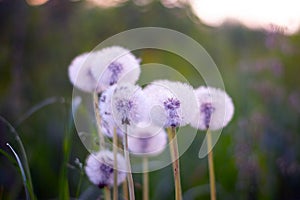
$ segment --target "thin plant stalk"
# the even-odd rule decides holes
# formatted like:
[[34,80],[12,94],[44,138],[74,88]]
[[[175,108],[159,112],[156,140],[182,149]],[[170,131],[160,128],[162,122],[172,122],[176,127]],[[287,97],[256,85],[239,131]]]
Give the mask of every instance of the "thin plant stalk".
[[145,155],[143,158],[143,200],[149,200],[149,181],[148,166],[148,159]]
[[109,187],[104,187],[104,192],[105,200],[111,200],[111,193]]
[[180,169],[179,160],[178,145],[176,133],[176,127],[171,127],[167,129],[170,146],[170,152],[172,160],[173,171],[175,187],[175,199],[178,200],[182,200],[181,182],[180,177]]
[[114,128],[113,139],[113,148],[114,164],[114,179],[113,196],[113,200],[118,200],[118,172],[117,167],[118,169],[117,162],[117,158],[118,142],[118,138],[116,130],[116,128]]
[[[127,181],[123,181],[122,186],[123,198],[124,200],[128,200],[129,198],[128,190],[128,186]],[[123,144],[125,144],[121,142],[123,141],[118,140],[118,146],[119,148],[123,148]]]
[[84,171],[82,163],[78,160],[80,159],[76,159],[75,162],[75,164],[79,165],[78,166],[80,171],[80,175],[79,180],[77,186],[76,192],[76,196],[75,196],[77,200],[79,198],[80,192],[81,187],[83,178],[84,176]]
[[31,178],[31,175],[28,163],[28,161],[25,149],[22,142],[20,137],[16,130],[4,117],[0,116],[0,121],[1,121],[6,125],[9,127],[10,132],[14,134],[15,139],[17,142],[19,146],[21,153],[21,157],[23,158],[24,172],[25,170],[26,180],[26,185],[31,198],[32,199],[36,199],[35,194],[34,196],[33,186]]
[[125,126],[124,143],[124,154],[126,162],[127,168],[127,179],[128,183],[129,193],[130,200],[135,200],[134,187],[133,176],[132,178],[131,167],[130,160],[128,146],[128,141],[127,128],[127,124],[123,125]]
[[99,110],[99,98],[98,93],[95,92],[93,95],[93,99],[94,103],[93,102],[94,107],[95,119],[96,117],[97,130],[99,138],[99,148],[100,150],[104,149],[105,145],[105,139],[103,134],[101,130],[101,118]]
[[129,198],[128,190],[128,186],[127,181],[124,181],[122,185],[123,191],[123,198],[124,200],[128,200]]
[[80,189],[82,184],[83,174],[84,173],[81,169],[79,181],[77,186],[76,193],[76,198],[78,198],[80,193]]
[[209,172],[210,186],[210,190],[211,200],[216,200],[216,191],[215,180],[214,167],[213,156],[212,143],[211,132],[208,128],[207,133],[207,141],[208,159]]
[[6,145],[10,148],[14,155],[16,159],[19,166],[20,171],[23,179],[24,188],[25,188],[26,199],[29,200],[31,199],[29,193],[28,189],[27,188],[27,183],[26,176],[23,166],[19,157],[15,151],[9,143],[6,143]]

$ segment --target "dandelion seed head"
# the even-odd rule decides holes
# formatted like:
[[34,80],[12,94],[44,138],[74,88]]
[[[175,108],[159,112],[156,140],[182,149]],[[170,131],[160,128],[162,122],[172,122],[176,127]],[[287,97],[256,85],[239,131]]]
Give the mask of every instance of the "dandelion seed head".
[[112,110],[112,99],[114,92],[116,88],[116,85],[112,85],[112,86],[106,89],[101,95],[99,101],[99,107],[101,119],[101,123],[100,124],[102,133],[111,138],[113,137],[113,132],[115,127],[119,137],[123,137],[124,134],[123,133],[121,129],[117,127],[117,125],[115,122]]
[[185,83],[168,81],[166,80],[162,80],[153,82],[144,89],[145,94],[149,100],[151,106],[150,111],[151,119],[156,126],[171,127],[175,127],[184,126],[190,123],[191,117],[192,116],[196,115],[196,110],[197,104],[196,97],[194,93],[193,88],[189,85]]
[[142,156],[155,156],[161,153],[165,149],[167,142],[167,135],[164,129],[160,127],[154,126],[149,126],[145,127],[139,126],[141,127],[130,127],[128,130],[128,147],[130,152],[135,155]]
[[[86,162],[85,171],[89,179],[92,183],[96,185],[100,188],[102,188],[106,186],[113,186],[114,182],[114,176],[113,174],[114,170],[114,166],[113,153],[107,150],[103,150],[99,152],[98,153],[89,155]],[[126,178],[126,163],[124,157],[120,154],[118,152],[117,156],[117,160],[118,180],[117,178],[118,185],[122,183]]]
[[89,54],[88,53],[84,53],[74,58],[69,66],[68,71],[69,78],[72,84],[77,88],[86,92],[92,92],[95,90],[96,86],[96,81],[92,75],[91,70],[91,63],[90,63],[88,58],[93,55],[93,53]]
[[211,87],[204,87],[202,86],[195,90],[195,92],[199,104],[198,113],[195,118],[191,122],[191,126],[198,129],[203,130],[211,129],[212,130],[217,130],[222,128],[226,126],[233,117],[234,110],[234,106],[231,99],[227,94],[227,93],[219,89]]
[[135,57],[129,50],[119,46],[114,46],[108,47],[95,52],[95,59],[93,59],[93,65],[91,69],[91,72],[94,78],[97,82],[97,91],[103,91],[108,87],[117,83],[126,82],[134,84],[138,80],[140,73],[140,60]]
[[137,124],[140,122],[145,120],[147,115],[147,101],[143,92],[141,88],[138,86],[127,83],[122,83],[124,84],[118,84],[114,92],[112,100],[112,109],[114,116],[115,122],[120,126],[118,127],[123,127],[124,124],[131,125]]

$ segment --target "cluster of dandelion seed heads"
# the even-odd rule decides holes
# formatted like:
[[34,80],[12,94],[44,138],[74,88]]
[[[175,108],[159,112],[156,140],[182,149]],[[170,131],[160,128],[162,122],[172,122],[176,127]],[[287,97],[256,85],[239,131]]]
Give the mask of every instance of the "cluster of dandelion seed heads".
[[[188,123],[196,129],[205,130],[209,129],[214,130],[220,129],[227,125],[233,116],[234,108],[231,98],[223,91],[212,87],[200,87],[195,90],[189,85],[185,83],[163,80],[155,81],[147,85],[144,90],[135,84],[139,77],[140,73],[140,59],[138,59],[127,49],[117,46],[112,46],[87,54],[82,54],[76,57],[69,66],[69,77],[73,85],[77,88],[86,92],[94,92],[101,93],[99,101],[99,105],[101,132],[108,137],[113,137],[114,129],[121,138],[124,135],[125,129],[128,125],[128,147],[130,152],[135,155],[150,156],[155,156],[162,152],[165,148],[167,141],[167,136],[164,128],[186,126]],[[113,186],[113,153],[107,150],[103,150],[97,153],[92,154],[88,157],[86,162],[85,171],[90,181],[101,188],[105,186]],[[121,155],[117,153],[118,180],[118,184],[124,181],[126,177],[125,171],[126,167],[125,158]],[[143,123],[148,124],[147,128],[139,125]]]
[[[101,188],[105,187],[106,186],[113,186],[114,180],[114,174],[113,176],[114,168],[113,152],[107,150],[103,150],[94,154],[89,155],[86,162],[85,171],[90,181],[94,184]],[[120,154],[118,152],[117,156],[117,160],[118,160],[117,164],[118,176],[118,180],[117,178],[118,185],[123,182],[126,178],[126,163],[124,157]]]
[[211,87],[204,87],[202,86],[195,90],[199,106],[198,112],[195,118],[191,122],[191,126],[198,129],[203,130],[211,129],[212,130],[216,130],[220,129],[224,127],[229,123],[233,116],[234,111],[234,107],[231,98],[227,94],[227,93],[219,89]]

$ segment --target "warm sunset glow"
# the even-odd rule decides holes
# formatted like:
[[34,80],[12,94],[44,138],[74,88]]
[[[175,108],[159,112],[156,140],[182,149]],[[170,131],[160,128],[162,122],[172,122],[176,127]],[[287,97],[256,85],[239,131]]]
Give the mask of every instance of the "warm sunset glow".
[[269,29],[270,25],[271,24],[283,27],[285,27],[287,34],[291,34],[296,32],[299,28],[300,22],[300,0],[250,0],[246,1],[240,0],[190,0],[191,5],[194,12],[200,19],[200,20],[209,25],[216,26],[221,24],[227,20],[237,21],[251,28],[260,28]]
[[44,4],[49,0],[26,0],[27,3],[32,6],[39,6]]
[[127,1],[128,0],[87,0],[92,3],[93,3],[93,4],[103,8],[108,8],[118,6],[123,3]]

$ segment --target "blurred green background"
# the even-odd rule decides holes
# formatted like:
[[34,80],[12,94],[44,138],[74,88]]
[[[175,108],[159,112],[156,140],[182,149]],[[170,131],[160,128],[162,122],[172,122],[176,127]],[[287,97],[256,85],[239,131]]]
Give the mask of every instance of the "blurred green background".
[[[251,30],[233,23],[228,23],[216,28],[202,24],[193,14],[188,6],[166,6],[157,0],[145,5],[140,5],[135,1],[125,2],[114,7],[102,8],[85,1],[51,0],[40,6],[32,6],[22,0],[0,0],[0,115],[7,119],[17,130],[25,146],[31,173],[34,191],[38,199],[58,199],[62,189],[59,183],[63,175],[62,167],[67,166],[70,197],[76,198],[81,172],[74,162],[77,157],[83,163],[88,154],[74,129],[69,130],[69,113],[72,90],[68,77],[68,65],[75,56],[91,50],[98,44],[110,36],[129,29],[148,26],[164,27],[179,31],[193,38],[203,46],[215,61],[222,75],[228,94],[232,97],[236,109],[234,117],[230,124],[224,129],[220,139],[214,149],[214,156],[218,199],[300,199],[300,48],[300,33],[286,36],[274,27],[273,31]],[[204,134],[200,132],[191,146],[181,158],[182,184],[185,199],[209,199],[209,181],[206,157],[200,160],[197,156]],[[0,153],[0,199],[26,199],[22,180],[16,165]],[[196,87],[201,82],[188,67],[184,67],[186,63],[170,54],[157,51],[142,51],[134,53],[143,59],[143,63],[154,62],[171,66],[186,76]],[[174,199],[172,168],[168,167],[150,174],[151,199]],[[12,155],[5,143],[9,142],[20,153],[15,137],[1,120],[0,125],[0,148]],[[78,192],[86,198],[91,190],[100,192],[92,186],[84,175]],[[141,199],[141,175],[137,173],[134,177],[136,183],[137,199]],[[69,160],[65,164],[66,144],[70,146],[71,152]],[[31,109],[38,110],[28,117],[26,113]],[[38,109],[41,102],[48,105]]]

